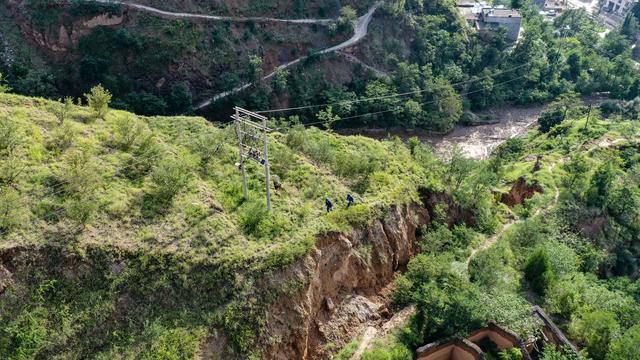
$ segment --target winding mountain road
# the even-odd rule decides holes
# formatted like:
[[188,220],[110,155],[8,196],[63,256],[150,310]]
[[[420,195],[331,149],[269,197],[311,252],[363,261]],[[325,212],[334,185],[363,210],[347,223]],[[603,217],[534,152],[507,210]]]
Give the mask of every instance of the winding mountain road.
[[[110,0],[90,0],[92,1],[105,4],[114,4],[128,7],[140,11],[148,12],[163,17],[186,19],[201,19],[217,21],[250,22],[269,22],[295,24],[311,24],[328,25],[336,20],[334,19],[283,19],[267,17],[236,17],[177,12],[166,11],[157,8],[128,1]],[[318,54],[326,54],[339,51],[345,49],[354,45],[361,41],[368,33],[368,26],[375,12],[381,4],[377,3],[369,9],[367,13],[359,17],[352,37],[341,43],[319,51]],[[195,110],[199,110],[204,108],[219,100],[242,91],[255,84],[250,82],[238,86],[230,90],[217,94],[205,101],[195,106]],[[309,57],[307,56],[301,57],[276,67],[273,71],[261,78],[261,81],[267,80],[274,76],[277,71],[285,69],[295,65]]]
[[[379,4],[376,4],[364,15],[359,18],[352,37],[349,39],[341,43],[317,52],[320,54],[326,54],[339,51],[354,45],[363,39],[367,35],[369,24],[375,12],[378,8]],[[252,86],[255,83],[246,83],[231,90],[220,93],[201,103],[195,106],[195,110],[199,110],[208,106],[214,102],[226,97],[240,92]],[[301,62],[309,56],[304,56],[281,65],[276,68],[271,72],[263,77],[262,81],[267,80],[274,76],[277,71],[286,69]]]
[[270,22],[294,24],[312,24],[327,25],[336,20],[334,19],[284,19],[268,17],[240,17],[224,16],[190,13],[174,12],[162,10],[157,8],[128,1],[108,0],[90,0],[98,3],[119,5],[165,17],[185,19],[200,19],[218,21],[247,22]]

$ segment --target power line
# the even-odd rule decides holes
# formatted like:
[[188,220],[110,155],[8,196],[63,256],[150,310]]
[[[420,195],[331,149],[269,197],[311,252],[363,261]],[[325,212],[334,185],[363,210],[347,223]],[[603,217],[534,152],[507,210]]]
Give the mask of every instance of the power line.
[[[396,106],[395,108],[389,109],[373,112],[361,114],[340,118],[337,121],[347,120],[367,116],[377,115],[381,114],[396,111],[401,109],[401,106]],[[500,83],[494,84],[494,86],[498,86],[504,84],[518,80],[522,78],[526,77],[526,75],[522,75],[517,77]],[[459,95],[468,95],[484,91],[483,89],[460,93]],[[319,121],[317,122],[307,123],[301,124],[304,126],[323,124],[327,121]],[[423,105],[434,104],[438,102],[438,100],[431,100],[433,101],[418,102],[418,104]],[[277,128],[276,130],[280,130],[293,127],[295,125],[290,125],[288,126],[282,126]]]
[[[439,87],[433,87],[406,92],[374,97],[356,99],[354,100],[347,100],[329,103],[302,106],[286,108],[265,110],[255,112],[259,114],[265,114],[279,112],[283,112],[316,108],[337,105],[344,105],[376,100],[382,100],[390,98],[399,97],[427,92]],[[501,71],[488,75],[459,82],[450,84],[452,86],[456,86],[471,83],[496,76],[511,72],[530,64],[528,63],[522,64],[507,70]]]

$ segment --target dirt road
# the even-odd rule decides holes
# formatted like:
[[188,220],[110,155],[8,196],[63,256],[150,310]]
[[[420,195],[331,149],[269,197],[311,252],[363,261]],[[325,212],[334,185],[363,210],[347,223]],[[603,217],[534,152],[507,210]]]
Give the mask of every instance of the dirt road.
[[285,19],[266,17],[242,17],[222,16],[202,14],[165,11],[157,8],[128,1],[108,0],[90,0],[92,1],[107,4],[115,4],[120,5],[141,11],[148,12],[159,16],[171,18],[196,19],[200,19],[218,21],[247,22],[271,22],[295,24],[312,24],[327,25],[336,20],[334,19]]
[[[352,37],[349,39],[337,45],[330,47],[319,52],[321,54],[336,52],[349,47],[361,41],[368,34],[368,26],[373,16],[379,5],[376,4],[364,15],[359,18]],[[204,108],[221,99],[240,92],[252,86],[255,83],[246,83],[230,90],[220,93],[201,103],[194,107],[196,111]],[[260,80],[264,81],[267,80],[274,76],[277,71],[286,69],[301,62],[309,56],[304,56],[279,66]]]

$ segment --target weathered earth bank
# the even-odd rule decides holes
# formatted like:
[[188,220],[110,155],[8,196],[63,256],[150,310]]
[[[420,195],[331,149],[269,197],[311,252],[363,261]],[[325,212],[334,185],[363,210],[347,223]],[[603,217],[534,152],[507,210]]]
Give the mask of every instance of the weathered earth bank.
[[473,220],[470,213],[460,208],[445,194],[425,190],[421,192],[421,204],[394,206],[381,218],[348,234],[336,233],[328,234],[319,239],[311,253],[281,275],[301,281],[306,285],[294,296],[282,298],[274,303],[267,315],[267,333],[272,334],[272,342],[266,345],[264,355],[268,359],[328,359],[332,349],[339,349],[363,331],[368,323],[389,316],[387,290],[397,272],[402,271],[419,249],[416,242],[420,235],[421,227],[429,223],[435,216],[436,205],[445,203],[450,224]]
[[[401,272],[418,249],[416,239],[420,237],[420,229],[433,218],[436,204],[446,203],[451,222],[465,221],[469,214],[458,207],[445,194],[423,191],[421,204],[400,205],[389,207],[381,217],[348,233],[331,233],[321,236],[310,253],[280,272],[269,274],[270,280],[256,279],[256,285],[263,288],[265,284],[299,284],[294,291],[276,298],[266,310],[263,331],[258,335],[259,353],[263,359],[325,359],[359,334],[372,322],[390,316],[388,308],[388,288],[397,272]],[[122,254],[102,254],[99,261],[92,265],[93,261],[62,254],[46,254],[39,249],[15,249],[1,252],[0,261],[0,296],[9,287],[20,288],[31,281],[29,273],[31,266],[47,268],[52,277],[82,282],[95,280],[85,274],[96,273],[100,282],[126,272],[134,263]],[[135,304],[152,302],[164,309],[174,309],[181,306],[182,297],[189,298],[189,294],[181,283],[174,281],[173,287],[156,289],[149,293],[137,293],[135,289],[123,289],[117,293],[115,307],[110,322],[126,317]],[[214,330],[201,349],[200,357],[204,359],[234,359],[223,331]],[[224,296],[225,283],[204,283],[197,286],[197,292],[210,293],[210,307]],[[190,276],[212,270],[194,269]],[[149,272],[145,276],[154,276]]]
[[307,285],[294,296],[280,299],[274,304],[267,316],[268,332],[278,339],[266,347],[264,357],[274,359],[305,359],[326,358],[325,345],[331,343],[339,347],[356,334],[371,317],[379,316],[376,306],[369,300],[392,281],[395,272],[403,268],[416,251],[416,234],[421,226],[429,222],[430,216],[427,209],[416,205],[395,206],[381,219],[373,221],[370,225],[356,230],[349,234],[333,233],[320,238],[311,253],[282,275],[302,280]]

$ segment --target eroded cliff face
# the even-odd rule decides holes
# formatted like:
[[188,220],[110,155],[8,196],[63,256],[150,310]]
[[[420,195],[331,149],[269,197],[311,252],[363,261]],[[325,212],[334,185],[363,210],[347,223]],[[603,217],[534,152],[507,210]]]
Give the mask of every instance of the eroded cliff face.
[[[50,25],[46,27],[39,26],[30,19],[24,16],[23,8],[26,6],[25,0],[9,0],[5,5],[8,7],[14,20],[24,35],[26,39],[36,45],[50,56],[56,59],[60,59],[66,54],[78,46],[80,38],[90,33],[96,28],[104,26],[115,26],[123,24],[125,18],[125,14],[107,14],[109,13],[82,16],[75,18],[67,15],[63,16],[59,20],[51,23],[59,23],[59,25]],[[63,6],[63,3],[57,4],[52,3],[49,7],[54,8]]]
[[[420,236],[420,228],[430,222],[435,210],[435,206],[443,202],[451,207],[452,201],[445,194],[424,192],[422,196],[423,204],[402,205],[391,207],[381,218],[347,233],[329,233],[318,239],[313,250],[306,256],[280,272],[266,276],[269,280],[255,280],[258,289],[273,289],[276,282],[280,287],[295,283],[288,295],[278,297],[267,309],[263,328],[258,336],[261,349],[256,349],[263,359],[325,359],[357,336],[368,326],[382,325],[383,320],[389,316],[388,299],[395,274],[403,270],[410,260],[418,251],[416,239]],[[0,294],[17,282],[26,282],[28,264],[22,264],[19,253],[24,251],[18,250],[0,252]],[[223,329],[210,329],[210,335],[201,346],[199,356],[203,359],[229,359],[238,357],[232,350]],[[62,253],[62,263],[57,265],[55,277],[76,278],[80,274],[89,273],[92,265],[84,259],[67,258]],[[95,272],[120,273],[128,261],[105,253],[107,259]],[[136,295],[139,301],[145,302],[152,298],[164,298],[167,294],[157,293],[132,295],[125,291],[118,299]],[[114,320],[127,313],[126,301],[117,300],[115,307]],[[454,222],[463,221],[466,213],[458,208],[448,208]],[[42,267],[51,267],[51,263],[37,263]],[[58,258],[48,253],[44,258]],[[264,297],[264,291],[254,294]]]
[[366,324],[385,315],[385,300],[379,293],[392,282],[395,273],[403,268],[417,251],[415,239],[420,227],[430,221],[429,211],[417,205],[405,205],[392,208],[383,219],[375,221],[368,226],[355,230],[349,234],[332,233],[320,238],[312,252],[281,275],[301,282],[306,285],[294,296],[278,299],[267,314],[266,333],[270,335],[263,354],[264,359],[317,359],[328,358],[330,351],[325,345],[332,344],[339,349],[359,333]]

